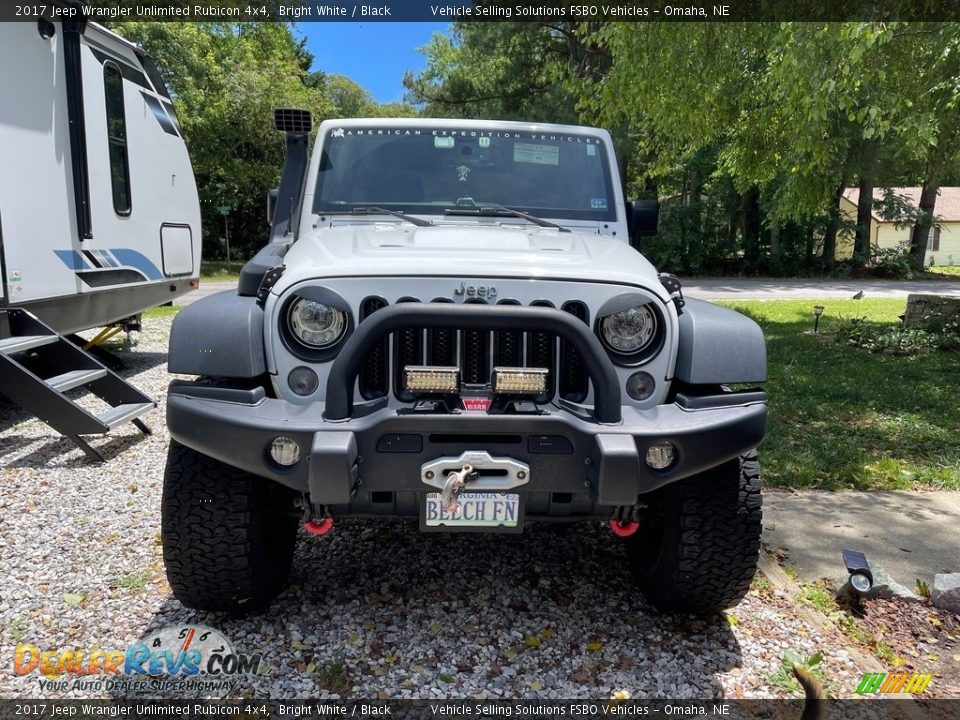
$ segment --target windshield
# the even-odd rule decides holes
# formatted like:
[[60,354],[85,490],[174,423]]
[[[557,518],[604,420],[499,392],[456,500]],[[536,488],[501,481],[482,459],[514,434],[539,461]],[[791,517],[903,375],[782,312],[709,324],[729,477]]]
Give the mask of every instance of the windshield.
[[373,206],[409,213],[443,215],[446,209],[503,206],[545,218],[600,221],[615,220],[615,209],[606,149],[601,139],[583,134],[451,127],[447,129],[410,127],[374,128],[333,128],[323,139],[323,149],[313,208],[314,213],[350,212],[354,207]]

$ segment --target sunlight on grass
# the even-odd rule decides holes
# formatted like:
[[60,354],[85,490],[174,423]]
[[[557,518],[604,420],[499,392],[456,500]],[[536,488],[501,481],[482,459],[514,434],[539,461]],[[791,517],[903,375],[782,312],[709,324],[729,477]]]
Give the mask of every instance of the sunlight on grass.
[[778,486],[863,489],[960,488],[960,455],[955,438],[960,424],[960,407],[952,390],[960,384],[960,365],[955,354],[942,352],[905,357],[874,354],[807,333],[813,328],[813,306],[820,303],[826,308],[820,322],[820,332],[829,332],[850,318],[864,318],[871,322],[896,324],[905,309],[905,300],[867,299],[860,300],[808,300],[729,302],[724,304],[752,316],[763,327],[768,343],[770,418],[767,437],[760,449],[767,484]]

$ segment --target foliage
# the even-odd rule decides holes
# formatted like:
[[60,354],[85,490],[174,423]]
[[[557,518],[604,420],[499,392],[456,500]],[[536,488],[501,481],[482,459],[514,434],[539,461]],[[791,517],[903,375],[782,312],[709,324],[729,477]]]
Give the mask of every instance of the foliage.
[[770,679],[775,685],[792,694],[798,694],[802,691],[794,676],[794,667],[798,666],[815,676],[822,684],[825,680],[821,666],[824,656],[820,651],[804,657],[792,649],[787,649],[784,653],[777,671]]
[[872,271],[875,276],[889,278],[911,280],[923,269],[917,267],[908,244],[903,244],[894,248],[875,248],[872,254]]
[[424,105],[427,116],[485,118],[561,122],[576,121],[575,104],[576,98],[565,89],[565,79],[570,68],[567,50],[577,43],[574,23],[553,24],[529,22],[456,22],[451,25],[451,35],[436,32],[421,52],[427,56],[427,68],[417,76],[408,71],[404,78],[409,102]]
[[837,342],[874,352],[896,355],[910,355],[938,351],[960,351],[960,320],[952,320],[937,328],[929,327],[912,327],[866,322],[859,318],[843,322],[831,335]]

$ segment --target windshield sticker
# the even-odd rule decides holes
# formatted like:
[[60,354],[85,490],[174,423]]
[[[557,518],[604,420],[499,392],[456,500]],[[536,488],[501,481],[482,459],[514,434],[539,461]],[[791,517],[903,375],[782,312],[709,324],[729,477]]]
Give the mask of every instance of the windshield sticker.
[[488,137],[480,137],[479,140],[479,147],[484,148],[488,148],[490,145],[490,138]]
[[590,204],[592,209],[607,209],[607,200],[604,198],[591,198]]
[[514,146],[514,162],[531,163],[549,165],[559,165],[559,147],[548,145],[521,143],[517,142]]
[[448,149],[454,147],[455,142],[453,137],[434,137],[434,144],[435,148],[442,149]]
[[595,156],[596,154],[596,146],[592,145],[587,145],[586,147],[587,155],[590,156]]
[[455,168],[458,173],[458,181],[463,182],[467,182],[467,177],[471,169],[471,168],[465,165],[462,165]]

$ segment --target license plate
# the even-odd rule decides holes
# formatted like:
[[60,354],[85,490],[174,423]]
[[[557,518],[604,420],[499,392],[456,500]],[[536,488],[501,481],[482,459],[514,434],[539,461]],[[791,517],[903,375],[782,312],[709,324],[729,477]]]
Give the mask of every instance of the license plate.
[[461,510],[455,515],[445,512],[442,506],[439,493],[427,493],[424,522],[427,527],[496,527],[517,528],[520,520],[520,497],[518,493],[464,492],[457,497]]

